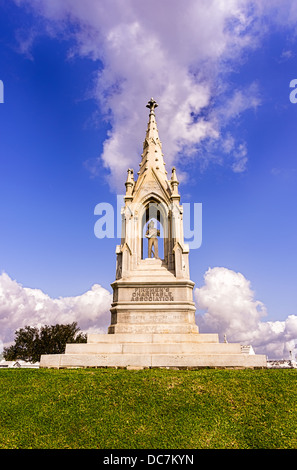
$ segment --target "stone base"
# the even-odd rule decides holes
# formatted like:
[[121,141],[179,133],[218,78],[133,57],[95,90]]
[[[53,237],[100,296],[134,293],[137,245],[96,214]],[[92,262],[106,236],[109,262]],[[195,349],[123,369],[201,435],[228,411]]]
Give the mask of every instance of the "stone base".
[[[137,276],[128,280],[117,280],[112,284],[113,292],[113,302],[111,308],[111,323],[108,329],[108,334],[140,334],[144,332],[155,334],[179,334],[177,333],[189,334],[198,333],[198,327],[195,322],[195,313],[196,309],[193,299],[193,291],[194,283],[189,280],[174,278],[165,268],[161,266],[161,260],[151,260],[155,262],[154,269],[151,273],[140,270]],[[163,279],[158,271],[158,269],[164,269]],[[157,277],[153,276],[154,272]],[[143,272],[145,275],[143,279]]]
[[235,368],[262,368],[267,367],[266,356],[262,355],[250,355],[242,352],[240,344],[236,343],[219,343],[217,334],[114,334],[88,335],[88,343],[81,343],[67,344],[65,354],[51,355],[41,355],[40,367],[51,368],[104,367],[121,367],[130,369],[153,368],[194,368],[212,367]]

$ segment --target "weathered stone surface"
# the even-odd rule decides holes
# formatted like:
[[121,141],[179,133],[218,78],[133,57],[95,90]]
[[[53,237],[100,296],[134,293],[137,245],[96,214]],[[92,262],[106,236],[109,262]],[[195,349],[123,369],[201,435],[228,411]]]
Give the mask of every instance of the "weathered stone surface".
[[69,367],[119,367],[136,368],[163,367],[188,368],[211,367],[266,367],[266,356],[242,354],[240,343],[219,343],[217,334],[93,334],[89,334],[87,343],[67,344],[65,355],[50,355],[42,356],[40,367],[64,368]]
[[242,368],[266,367],[266,356],[260,355],[256,355],[234,354],[221,351],[217,353],[212,352],[203,354],[191,354],[187,353],[183,354],[170,353],[166,354],[132,353],[118,353],[102,354],[90,353],[55,355],[42,356],[40,367],[64,368],[77,367],[122,367],[129,368],[133,367],[142,368],[163,367],[186,368],[213,367],[229,367],[233,368],[244,367]]
[[88,334],[88,343],[98,343],[102,342],[115,343],[119,342],[120,343],[175,343],[186,342],[201,343],[199,342],[208,343],[218,343],[219,339],[217,334],[183,334],[179,333],[175,334],[152,334],[148,333],[134,334],[122,334],[120,333],[115,335],[97,334]]
[[174,355],[179,354],[183,355],[214,354],[241,354],[240,344],[234,343],[227,344],[223,343],[192,343],[188,342],[184,343],[104,343],[79,344],[67,344],[65,354],[138,354],[153,355],[164,354]]

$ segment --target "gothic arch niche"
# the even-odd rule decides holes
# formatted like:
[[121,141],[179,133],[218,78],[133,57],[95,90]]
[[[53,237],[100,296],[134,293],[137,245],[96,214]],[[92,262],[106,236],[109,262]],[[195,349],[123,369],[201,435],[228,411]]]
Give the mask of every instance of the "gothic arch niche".
[[[148,254],[148,237],[147,239],[148,223],[153,222],[155,228],[158,232],[158,258],[162,260],[166,265],[168,262],[168,209],[166,205],[162,202],[155,199],[150,199],[143,204],[144,208],[142,214],[140,218],[140,231],[141,235],[140,240],[140,247],[141,259],[145,259],[149,257]],[[154,251],[154,248],[151,250]]]

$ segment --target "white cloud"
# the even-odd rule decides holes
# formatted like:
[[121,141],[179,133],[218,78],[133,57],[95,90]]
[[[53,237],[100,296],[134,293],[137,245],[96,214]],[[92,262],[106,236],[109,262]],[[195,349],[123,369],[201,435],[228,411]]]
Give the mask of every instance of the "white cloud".
[[[243,59],[245,52],[258,46],[261,38],[269,28],[269,23],[274,21],[270,15],[272,10],[279,24],[285,24],[286,18],[293,27],[288,11],[295,15],[293,3],[288,0],[281,6],[274,2],[269,5],[263,1],[240,0],[221,1],[217,0],[188,0],[184,2],[177,0],[150,1],[138,0],[63,0],[14,0],[19,5],[30,5],[45,21],[43,33],[52,34],[54,30],[63,38],[67,33],[67,21],[74,25],[69,33],[77,43],[68,54],[89,57],[95,60],[99,59],[104,66],[99,68],[94,83],[94,96],[112,126],[101,156],[104,165],[111,173],[115,186],[122,183],[123,175],[128,167],[137,167],[142,149],[141,144],[144,138],[144,124],[147,118],[146,102],[152,95],[158,102],[162,110],[158,116],[158,124],[167,165],[178,163],[179,152],[183,152],[183,158],[203,158],[204,167],[208,157],[196,150],[205,142],[224,140],[225,125],[249,109],[255,109],[260,103],[260,93],[254,83],[247,85],[245,90],[228,88],[226,74]],[[247,160],[247,155],[239,162],[231,159],[225,160],[235,172],[244,171]]]
[[232,168],[235,173],[239,173],[245,171],[248,160],[247,153],[247,144],[245,141],[241,142],[236,142],[234,138],[232,137],[230,133],[227,133],[225,138],[221,140],[221,149],[228,157],[232,156]]
[[[251,344],[257,353],[267,354],[270,359],[277,358],[289,357],[289,351],[294,349],[297,342],[297,316],[293,315],[288,316],[285,321],[262,321],[267,314],[265,304],[255,299],[250,283],[243,275],[223,267],[215,267],[205,272],[205,284],[200,288],[196,288],[194,293],[197,309],[206,311],[202,313],[197,312],[197,322],[201,333],[219,333],[221,342],[225,333],[229,342],[239,342],[243,344]],[[96,284],[87,292],[79,296],[54,299],[38,289],[26,288],[16,281],[11,279],[5,272],[0,277],[0,341],[7,345],[14,341],[14,334],[16,330],[27,325],[34,326],[71,323],[77,321],[80,328],[85,332],[106,333],[110,320],[110,308],[112,300],[112,296],[107,290]]]
[[96,283],[90,290],[79,296],[54,299],[50,297],[39,289],[26,288],[16,281],[11,279],[5,272],[0,275],[0,340],[5,344],[12,342],[14,338],[14,334],[16,330],[27,325],[35,326],[71,323],[75,321],[78,322],[78,326],[85,332],[89,331],[106,332],[110,321],[110,309],[112,298],[111,294],[105,289]]
[[289,351],[293,351],[297,342],[297,316],[293,315],[288,316],[285,321],[261,321],[267,314],[265,305],[261,302],[254,299],[254,293],[251,288],[250,282],[241,274],[223,267],[214,267],[205,273],[205,284],[200,288],[196,288],[194,293],[197,307],[206,312],[197,316],[197,321],[201,332],[218,332],[222,341],[225,333],[229,342],[239,342],[243,344],[252,344],[256,352],[267,354],[270,359],[277,358],[289,358]]
[[240,143],[237,148],[233,153],[234,159],[234,161],[232,165],[232,168],[235,173],[240,173],[244,171],[245,171],[248,159],[247,156],[247,146],[245,142],[244,143]]
[[261,104],[261,100],[259,94],[259,88],[257,83],[254,82],[248,86],[244,90],[238,89],[233,92],[231,96],[226,97],[219,111],[224,119],[228,121],[232,119],[237,118],[245,111],[249,109],[256,109]]
[[279,60],[283,62],[288,60],[294,58],[295,55],[293,51],[291,50],[283,50]]

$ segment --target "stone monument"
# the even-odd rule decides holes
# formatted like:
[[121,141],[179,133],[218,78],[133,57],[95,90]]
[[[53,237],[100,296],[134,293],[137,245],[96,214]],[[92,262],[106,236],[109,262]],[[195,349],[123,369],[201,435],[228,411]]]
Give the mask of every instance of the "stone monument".
[[67,344],[65,354],[53,355],[45,355],[41,357],[40,367],[68,368],[73,367],[115,367],[138,368],[163,367],[186,368],[213,367],[266,367],[266,356],[246,353],[239,343],[219,343],[218,334],[200,334],[195,321],[195,305],[193,301],[193,291],[194,283],[190,280],[189,267],[189,246],[184,243],[183,226],[183,211],[178,190],[178,182],[175,167],[168,180],[155,117],[156,101],[152,98],[147,105],[149,109],[149,120],[143,147],[143,152],[137,179],[134,180],[134,170],[128,168],[124,204],[121,214],[122,220],[122,233],[121,244],[116,247],[116,280],[111,284],[113,291],[113,301],[111,307],[111,321],[107,334],[88,334],[88,343],[78,344]]

